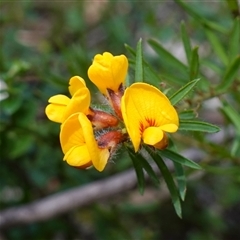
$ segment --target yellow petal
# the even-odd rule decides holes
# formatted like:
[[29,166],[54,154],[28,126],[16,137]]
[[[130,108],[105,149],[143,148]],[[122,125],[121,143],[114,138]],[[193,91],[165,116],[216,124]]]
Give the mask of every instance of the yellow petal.
[[144,130],[142,138],[143,138],[144,143],[148,144],[149,145],[154,145],[161,141],[162,140],[164,135],[162,130],[160,129],[162,128],[156,127],[149,127]]
[[85,114],[87,114],[90,104],[91,99],[89,90],[85,87],[84,87],[75,92],[75,93],[69,102],[69,103],[66,108],[66,110],[63,117],[63,121],[64,121],[71,115],[78,112],[82,112]]
[[64,95],[55,95],[49,99],[50,104],[46,107],[45,112],[48,118],[52,121],[60,123],[63,121],[63,117],[65,113],[67,104],[70,102],[70,99]]
[[84,146],[75,146],[68,150],[64,157],[64,160],[66,160],[68,164],[72,166],[86,168],[84,167],[89,167],[92,163],[91,164],[91,159],[87,148],[86,145],[82,145]]
[[127,73],[128,67],[128,62],[127,58],[123,55],[119,55],[121,56],[116,56],[112,59],[111,66],[111,71],[113,82],[112,88],[108,87],[108,88],[113,90],[116,92],[118,89],[121,83],[124,85]]
[[60,141],[63,152],[64,153],[66,154],[72,147],[78,146],[85,145],[85,142],[81,126],[78,119],[78,113],[76,113],[72,115],[61,125],[60,136]]
[[[128,89],[125,92],[121,100],[121,109],[124,122],[125,125],[135,150],[135,152],[137,152],[139,148],[141,140],[141,133],[140,128],[139,130],[139,124],[138,119],[132,118],[128,115],[130,114],[129,109],[128,107],[130,106],[131,107],[129,103],[129,97],[128,92],[126,92]],[[134,127],[134,125],[135,123],[135,126],[138,126],[138,127]],[[136,114],[136,111],[135,113],[132,114]]]
[[174,124],[166,124],[164,125],[163,125],[160,127],[163,131],[172,133],[177,131],[178,127],[178,125]]
[[110,53],[106,52],[102,54],[104,55],[97,54],[94,58],[92,65],[89,67],[88,72],[89,79],[95,84],[102,93],[106,95],[107,93],[107,88],[117,92],[120,85],[124,83],[127,73],[128,66],[128,62],[127,58],[123,55],[118,56],[114,56]]
[[59,94],[54,96],[53,96],[50,98],[49,98],[48,102],[51,103],[57,104],[60,105],[67,105],[69,103],[70,99],[69,97],[68,99],[68,97],[64,95]]
[[141,139],[144,130],[149,127],[161,127],[162,130],[170,132],[173,132],[177,130],[179,123],[179,119],[176,111],[171,104],[169,100],[160,90],[153,86],[145,83],[135,83],[126,89],[121,101],[121,107],[123,118],[125,124],[130,137],[134,146],[135,151],[138,151]]
[[84,137],[89,153],[90,154],[93,165],[98,171],[102,171],[104,169],[106,165],[110,154],[108,150],[106,149],[100,149],[98,146],[94,136],[92,127],[91,123],[84,113],[79,113],[78,118],[81,125]]
[[65,112],[66,108],[66,106],[59,105],[53,104],[49,104],[45,109],[45,113],[49,119],[50,120],[54,122],[61,123],[63,119],[63,116]]
[[69,81],[69,91],[72,97],[79,89],[83,88],[87,87],[86,86],[84,79],[78,76],[76,76],[72,77]]
[[95,163],[95,167],[98,171],[102,172],[100,171],[103,171],[107,163],[110,156],[110,154],[108,150],[109,149],[100,149],[100,151],[97,161]]

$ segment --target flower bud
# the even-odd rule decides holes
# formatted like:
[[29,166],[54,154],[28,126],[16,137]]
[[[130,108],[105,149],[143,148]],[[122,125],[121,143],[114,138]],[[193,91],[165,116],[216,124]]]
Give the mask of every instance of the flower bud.
[[116,92],[110,89],[107,89],[107,91],[108,95],[107,95],[109,102],[114,110],[117,116],[122,120],[123,118],[122,119],[121,104],[121,99],[124,93],[124,88],[122,84],[121,84]]
[[97,139],[99,149],[100,148],[108,148],[110,151],[115,148],[118,144],[124,142],[127,138],[127,134],[123,134],[122,131],[116,130],[112,131],[110,131],[102,135]]
[[108,113],[100,110],[96,110],[91,108],[89,112],[90,112],[87,116],[88,118],[91,122],[93,126],[97,129],[105,128],[109,127],[113,127],[117,126],[119,121],[118,120],[116,117],[111,114]]

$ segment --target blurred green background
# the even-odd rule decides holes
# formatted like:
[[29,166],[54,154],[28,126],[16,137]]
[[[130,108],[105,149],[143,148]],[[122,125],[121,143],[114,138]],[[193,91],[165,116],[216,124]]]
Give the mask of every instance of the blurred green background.
[[[148,46],[147,39],[154,38],[161,42],[163,46],[182,62],[187,62],[181,40],[180,22],[184,20],[187,32],[193,45],[199,45],[199,55],[204,61],[201,70],[212,84],[221,81],[222,65],[212,46],[203,29],[202,19],[207,19],[228,30],[232,28],[234,19],[240,13],[231,8],[231,1],[208,1],[192,1],[185,4],[195,10],[201,17],[192,16],[175,1],[0,1],[0,40],[1,44],[0,61],[0,79],[7,84],[7,91],[1,90],[0,115],[0,202],[1,210],[28,203],[46,196],[105,178],[132,167],[131,161],[124,152],[104,172],[100,173],[93,169],[82,171],[70,167],[62,161],[63,156],[59,144],[59,125],[51,122],[46,117],[44,111],[49,97],[57,93],[67,94],[68,79],[76,74],[84,78],[92,92],[93,102],[97,99],[96,89],[87,79],[87,70],[95,54],[110,51],[113,55],[124,54],[131,57],[124,44],[135,48],[139,38],[143,38],[143,49],[145,57],[159,75],[166,73],[174,77],[175,71],[164,59],[158,60],[156,53]],[[187,197],[183,205],[183,220],[179,219],[173,209],[170,197],[148,182],[144,196],[140,195],[136,187],[130,191],[88,205],[45,221],[0,229],[0,238],[13,240],[28,239],[34,240],[47,239],[59,240],[66,239],[109,240],[115,239],[198,240],[234,240],[240,239],[240,176],[238,154],[231,158],[229,152],[234,139],[236,138],[233,122],[219,108],[224,99],[220,97],[211,102],[202,103],[199,112],[201,118],[219,126],[223,129],[220,135],[199,135],[197,139],[202,144],[204,153],[199,160],[203,161],[206,170],[199,173],[189,172]],[[228,89],[226,93],[231,104],[239,114],[239,77],[235,89]],[[230,40],[227,31],[215,34],[225,49]],[[182,141],[179,135],[178,140],[183,150],[192,151],[192,141]],[[169,86],[179,87],[183,85],[162,77],[163,81]],[[133,76],[133,69],[129,69],[129,78]],[[196,144],[193,150],[200,147]]]

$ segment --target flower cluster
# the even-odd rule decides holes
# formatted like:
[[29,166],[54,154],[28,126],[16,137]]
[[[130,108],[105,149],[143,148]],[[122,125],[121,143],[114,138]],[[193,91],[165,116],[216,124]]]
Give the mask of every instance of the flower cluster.
[[86,86],[84,79],[78,76],[72,77],[69,82],[69,86],[70,98],[64,95],[55,95],[49,99],[49,103],[45,111],[47,116],[50,120],[61,124],[60,133],[60,141],[65,160],[70,165],[79,168],[85,168],[93,166],[99,171],[103,170],[109,160],[120,144],[127,141],[131,141],[136,153],[140,148],[141,142],[159,149],[163,149],[167,147],[168,143],[168,138],[167,133],[172,133],[177,131],[179,124],[178,114],[168,99],[160,90],[153,86],[145,83],[135,83],[126,88],[125,84],[128,68],[128,60],[124,55],[114,56],[110,53],[106,52],[102,54],[97,54],[88,70],[88,77],[93,82],[108,101],[112,109],[112,113],[96,109],[91,106],[91,97],[89,89]]

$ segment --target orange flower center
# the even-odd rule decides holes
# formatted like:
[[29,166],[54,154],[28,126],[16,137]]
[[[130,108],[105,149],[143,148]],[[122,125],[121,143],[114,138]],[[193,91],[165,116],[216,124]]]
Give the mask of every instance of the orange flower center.
[[147,122],[143,123],[142,120],[139,124],[139,129],[141,133],[142,134],[146,128],[150,127],[151,126],[155,126],[157,127],[155,119],[147,118],[145,118],[145,121]]

